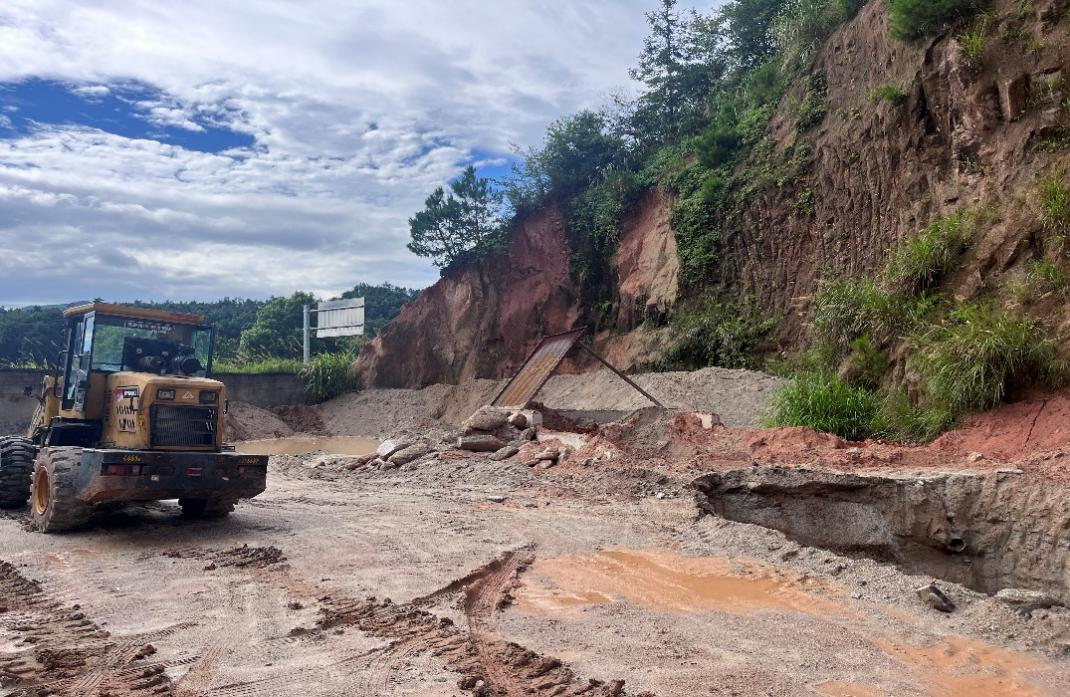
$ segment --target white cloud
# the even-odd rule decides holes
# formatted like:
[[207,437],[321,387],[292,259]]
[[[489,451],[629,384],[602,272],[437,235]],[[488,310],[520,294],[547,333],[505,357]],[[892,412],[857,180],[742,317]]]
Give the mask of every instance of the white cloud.
[[[131,106],[153,124],[203,133],[205,126],[222,125],[255,137],[253,148],[209,154],[74,126],[45,126],[0,145],[0,304],[101,296],[117,299],[270,294],[308,288],[335,293],[361,280],[423,286],[437,278],[430,265],[406,252],[407,220],[431,190],[473,159],[499,163],[511,144],[536,145],[546,124],[558,115],[603,102],[607,93],[623,83],[646,30],[642,14],[653,0],[592,0],[582,3],[557,3],[544,0],[363,2],[265,3],[217,0],[176,3],[118,2],[78,7],[61,0],[7,0],[0,11],[0,83],[36,77],[72,83],[83,97],[102,99],[113,85],[136,80],[160,88],[163,97]],[[70,274],[58,285],[48,263],[60,263]]]

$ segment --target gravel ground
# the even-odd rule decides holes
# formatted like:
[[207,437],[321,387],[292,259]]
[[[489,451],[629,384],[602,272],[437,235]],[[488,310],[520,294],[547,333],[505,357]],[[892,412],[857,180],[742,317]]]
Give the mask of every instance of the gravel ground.
[[[1068,624],[1066,610],[1039,611],[1023,618],[984,595],[943,583],[960,608],[952,616],[938,613],[916,599],[913,589],[930,579],[904,574],[894,566],[803,547],[770,530],[711,517],[697,520],[687,487],[700,470],[586,466],[571,461],[548,470],[447,452],[414,468],[386,471],[322,465],[323,457],[280,458],[264,495],[243,503],[227,521],[184,521],[171,503],[140,506],[96,518],[88,530],[50,537],[26,531],[21,512],[0,519],[0,694],[28,695],[50,681],[53,694],[130,696],[160,694],[256,697],[260,695],[457,696],[484,679],[496,695],[576,693],[592,679],[603,681],[595,695],[615,694],[612,680],[625,680],[625,694],[688,695],[1061,695],[1070,678],[1070,661],[1060,657]],[[591,589],[571,587],[567,570],[620,553],[654,556],[658,565],[636,581],[665,576],[673,583],[649,586],[639,596],[596,578]],[[687,596],[716,581],[753,596],[748,606],[694,603]],[[725,565],[723,577],[695,576],[689,569],[698,562]],[[556,600],[564,610],[531,610],[535,592]]]

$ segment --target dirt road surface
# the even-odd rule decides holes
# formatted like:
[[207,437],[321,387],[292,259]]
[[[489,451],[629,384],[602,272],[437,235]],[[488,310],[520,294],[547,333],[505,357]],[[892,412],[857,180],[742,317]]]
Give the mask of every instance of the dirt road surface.
[[960,585],[942,583],[960,608],[948,616],[919,601],[913,590],[932,579],[902,573],[894,566],[801,546],[773,530],[708,516],[699,518],[688,485],[700,471],[564,465],[550,470],[477,458],[447,457],[419,469],[385,471],[303,466],[293,457],[272,469],[268,491],[223,521],[186,521],[169,502],[98,516],[87,530],[60,536],[28,532],[21,512],[0,519],[0,695],[161,695],[247,697],[274,695],[440,696],[457,695],[820,695],[837,696],[1064,695],[1070,676],[1067,612],[1056,608],[1026,616]]

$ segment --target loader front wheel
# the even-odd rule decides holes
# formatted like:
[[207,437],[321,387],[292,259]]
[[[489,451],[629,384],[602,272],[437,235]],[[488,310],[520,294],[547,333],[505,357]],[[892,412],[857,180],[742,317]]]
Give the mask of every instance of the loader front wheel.
[[23,506],[30,495],[30,487],[35,456],[34,444],[27,438],[16,436],[0,438],[0,508],[9,508]]
[[69,530],[80,527],[88,521],[93,507],[77,498],[77,476],[82,462],[82,448],[57,447],[42,449],[35,464],[31,492],[31,522],[37,530],[47,533]]

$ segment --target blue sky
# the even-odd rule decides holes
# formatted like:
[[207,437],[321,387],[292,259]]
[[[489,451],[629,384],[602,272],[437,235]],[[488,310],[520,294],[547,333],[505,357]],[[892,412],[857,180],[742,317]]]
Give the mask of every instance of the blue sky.
[[6,0],[0,7],[0,220],[0,305],[61,302],[98,296],[110,299],[209,299],[224,296],[264,297],[303,289],[331,296],[361,281],[425,287],[437,278],[435,269],[406,250],[407,221],[430,191],[473,162],[486,177],[507,173],[513,146],[537,145],[548,122],[581,108],[598,107],[616,90],[628,90],[627,75],[647,30],[643,16],[654,0],[589,0],[583,3],[553,3],[548,0],[360,2],[327,0],[305,3],[249,3],[238,0],[190,0],[179,4],[120,0],[104,4],[55,0]]

